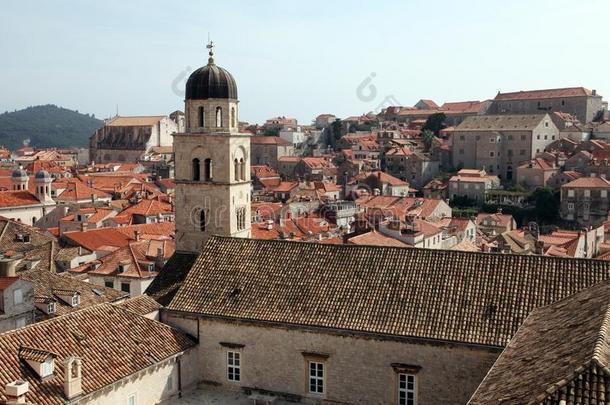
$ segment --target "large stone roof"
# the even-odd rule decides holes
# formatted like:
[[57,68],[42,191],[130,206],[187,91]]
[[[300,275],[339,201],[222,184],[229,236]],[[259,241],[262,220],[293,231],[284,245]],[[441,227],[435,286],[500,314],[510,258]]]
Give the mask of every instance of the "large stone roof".
[[592,260],[404,248],[324,244],[212,237],[184,279],[168,308],[207,316],[309,327],[318,327],[366,333],[494,346],[505,346],[532,309],[549,304],[605,279],[610,279],[610,262]]
[[548,306],[532,311],[510,343],[496,362],[469,402],[473,405],[494,404],[559,404],[562,399],[566,405],[577,404],[607,404],[610,398],[610,283],[604,282]]
[[455,128],[455,132],[468,131],[530,131],[537,127],[548,114],[534,114],[512,115],[508,114],[506,115],[485,115],[469,116],[459,125]]

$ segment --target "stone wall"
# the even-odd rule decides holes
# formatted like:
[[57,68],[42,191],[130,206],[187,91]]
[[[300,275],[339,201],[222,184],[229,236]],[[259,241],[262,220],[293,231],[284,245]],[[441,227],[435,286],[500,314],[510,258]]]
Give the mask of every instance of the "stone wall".
[[[402,364],[421,367],[417,373],[417,396],[420,404],[435,405],[465,404],[499,354],[499,350],[433,343],[412,343],[323,333],[301,329],[257,326],[214,320],[185,319],[176,314],[162,312],[162,318],[166,323],[184,330],[200,339],[198,347],[199,364],[198,377],[201,381],[220,385],[227,390],[237,390],[249,387],[302,396],[304,402],[317,402],[323,399],[335,403],[368,404],[396,404],[397,374],[392,364]],[[308,356],[315,356],[325,363],[325,394],[321,396],[308,393],[306,370]],[[241,355],[241,382],[227,381],[227,350],[239,351]]]

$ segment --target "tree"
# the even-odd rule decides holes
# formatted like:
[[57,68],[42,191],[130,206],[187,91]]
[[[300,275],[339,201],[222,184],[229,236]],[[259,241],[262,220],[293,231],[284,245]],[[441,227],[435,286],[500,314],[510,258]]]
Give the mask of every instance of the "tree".
[[337,141],[341,140],[342,134],[342,124],[340,119],[336,119],[335,121],[330,124],[330,128],[331,134],[330,138],[333,149],[336,149]]
[[537,222],[541,224],[550,224],[554,223],[559,219],[560,205],[560,196],[559,191],[546,187],[544,188],[537,188],[532,195],[531,199],[534,203],[534,214]]
[[431,148],[435,135],[433,131],[428,129],[426,129],[422,131],[422,138],[424,145],[426,151],[427,151]]
[[440,131],[446,127],[445,123],[446,119],[446,115],[443,113],[436,113],[429,116],[427,120],[422,129],[423,130],[429,130],[433,132],[437,136],[439,135]]

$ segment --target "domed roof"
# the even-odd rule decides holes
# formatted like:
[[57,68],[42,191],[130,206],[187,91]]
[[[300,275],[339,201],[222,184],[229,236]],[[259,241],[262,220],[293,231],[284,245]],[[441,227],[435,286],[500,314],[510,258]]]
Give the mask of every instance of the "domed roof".
[[39,170],[35,175],[35,179],[51,179],[51,178],[50,174],[47,171],[43,170]]
[[[211,98],[238,99],[236,83],[232,75],[226,70],[216,65],[213,58],[213,52],[210,50],[208,64],[198,69],[191,74],[186,84],[186,100],[202,100]],[[210,49],[212,45],[208,45]]]
[[27,178],[27,172],[22,168],[18,168],[20,169],[15,169],[12,173],[12,178]]

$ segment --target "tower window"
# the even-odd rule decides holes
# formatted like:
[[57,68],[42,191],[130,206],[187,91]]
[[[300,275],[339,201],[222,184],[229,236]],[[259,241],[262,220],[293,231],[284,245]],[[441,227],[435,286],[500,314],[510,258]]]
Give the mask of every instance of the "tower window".
[[205,210],[202,209],[200,212],[199,217],[199,225],[200,229],[202,232],[206,230],[206,215]]
[[240,169],[240,180],[244,181],[246,179],[245,172],[245,162],[243,158],[240,159],[240,165],[239,163]]
[[200,181],[200,160],[197,158],[196,158],[192,160],[192,177],[193,181]]
[[204,113],[204,107],[202,106],[201,105],[198,109],[198,117],[199,127],[204,127],[205,122]]
[[246,209],[245,207],[241,207],[236,210],[236,214],[237,230],[240,231],[246,228]]
[[213,170],[212,159],[208,158],[204,160],[204,177],[206,181],[210,181],[212,178],[213,174]]
[[222,109],[219,105],[217,108],[216,106],[216,126],[217,128],[221,128],[222,126]]
[[239,174],[240,168],[238,159],[235,159],[234,162],[234,177],[237,182],[239,179]]
[[236,127],[236,122],[235,109],[233,106],[231,109],[231,125],[232,127]]

